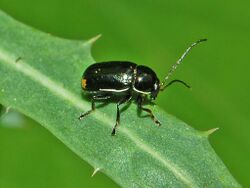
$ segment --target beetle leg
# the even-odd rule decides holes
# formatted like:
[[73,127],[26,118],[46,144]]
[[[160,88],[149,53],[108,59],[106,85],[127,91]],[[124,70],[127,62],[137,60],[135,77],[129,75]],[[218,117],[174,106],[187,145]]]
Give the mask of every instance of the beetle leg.
[[140,109],[148,113],[153,121],[159,126],[161,126],[161,122],[157,119],[155,117],[153,113],[150,109],[142,107],[140,107]]
[[103,96],[93,96],[92,101],[92,106],[91,110],[88,111],[81,114],[78,119],[81,120],[86,116],[93,112],[96,108],[95,103],[96,100],[105,100],[111,98],[111,96],[107,95]]
[[81,114],[78,119],[81,120],[86,116],[93,112],[95,109],[95,102],[93,98],[92,103],[91,107],[92,106],[91,110],[90,110],[86,112]]
[[142,106],[142,102],[143,100],[141,96],[139,96],[137,100],[137,102],[139,110],[142,110],[148,113],[152,120],[159,126],[161,126],[161,122],[157,119],[156,118],[153,113],[151,109],[147,108],[145,108]]
[[127,95],[126,97],[120,100],[117,104],[117,110],[116,123],[112,130],[111,136],[112,135],[113,137],[116,133],[116,128],[119,124],[120,126],[120,111],[119,106],[122,104],[126,103],[130,101],[132,97],[132,95]]

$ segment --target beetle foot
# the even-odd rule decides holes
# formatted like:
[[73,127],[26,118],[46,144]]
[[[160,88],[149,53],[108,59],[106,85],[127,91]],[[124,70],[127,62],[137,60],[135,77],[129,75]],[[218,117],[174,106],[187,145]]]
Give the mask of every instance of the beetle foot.
[[82,120],[85,116],[89,114],[90,113],[83,113],[77,118],[80,120]]
[[116,134],[116,130],[117,129],[113,128],[111,134],[111,136],[115,136]]
[[161,122],[159,120],[155,119],[154,120],[154,121],[157,125],[159,128],[161,126]]

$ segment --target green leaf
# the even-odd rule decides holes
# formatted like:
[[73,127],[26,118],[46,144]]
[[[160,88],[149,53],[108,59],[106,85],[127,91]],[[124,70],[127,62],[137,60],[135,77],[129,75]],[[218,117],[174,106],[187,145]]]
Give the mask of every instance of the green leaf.
[[106,174],[123,187],[240,187],[222,162],[217,156],[208,141],[208,137],[211,132],[198,132],[183,122],[168,114],[156,106],[150,106],[162,124],[161,128],[156,127],[150,118],[143,118],[138,116],[135,104],[131,104],[122,112],[121,123],[116,136],[109,135],[115,123],[116,105],[110,104],[98,109],[82,121],[78,121],[79,114],[90,109],[91,105],[89,101],[82,96],[80,80],[83,72],[90,64],[94,63],[90,50],[95,38],[87,41],[74,41],[62,39],[41,32],[17,22],[4,13],[0,12],[0,102],[4,105],[15,109],[32,118],[45,127],[80,157],[89,163],[96,169]]

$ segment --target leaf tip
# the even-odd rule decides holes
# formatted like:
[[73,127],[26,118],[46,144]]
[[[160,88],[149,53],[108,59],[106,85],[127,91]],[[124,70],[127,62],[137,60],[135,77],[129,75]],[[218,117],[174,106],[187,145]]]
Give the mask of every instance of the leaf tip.
[[218,130],[219,130],[218,126],[217,128],[213,128],[202,133],[206,136],[207,137],[208,137],[212,134]]
[[100,168],[95,168],[91,176],[92,177],[98,172],[100,171]]
[[98,34],[98,35],[93,37],[87,41],[88,43],[92,45],[93,44],[102,36],[102,34]]

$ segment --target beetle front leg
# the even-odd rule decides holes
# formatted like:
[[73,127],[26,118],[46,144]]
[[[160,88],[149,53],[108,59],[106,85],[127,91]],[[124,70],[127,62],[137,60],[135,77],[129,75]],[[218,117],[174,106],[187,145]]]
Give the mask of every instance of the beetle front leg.
[[113,137],[116,133],[116,129],[119,124],[120,126],[120,111],[119,106],[122,104],[126,103],[130,101],[132,97],[132,95],[129,95],[127,96],[121,100],[117,103],[117,110],[116,123],[112,130],[111,136],[112,135]]
[[81,114],[78,119],[81,120],[86,116],[93,112],[95,109],[95,102],[96,101],[92,100],[92,105],[90,106],[92,106],[91,110],[90,110],[86,112]]
[[151,109],[146,108],[142,107],[142,104],[143,100],[141,96],[139,96],[137,100],[138,108],[140,110],[147,112],[153,121],[159,126],[161,126],[161,122],[157,119],[156,118],[153,113]]

